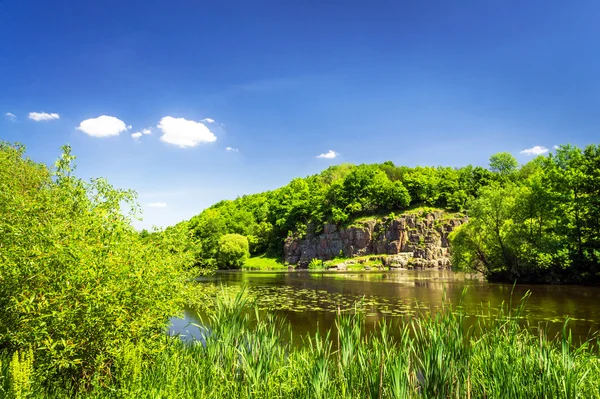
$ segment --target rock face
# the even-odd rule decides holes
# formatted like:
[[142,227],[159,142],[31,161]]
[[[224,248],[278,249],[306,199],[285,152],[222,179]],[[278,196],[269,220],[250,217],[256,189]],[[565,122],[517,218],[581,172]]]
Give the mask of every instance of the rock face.
[[328,260],[341,256],[346,258],[369,255],[387,255],[381,258],[385,266],[394,267],[450,267],[450,258],[448,234],[467,220],[464,216],[452,216],[440,211],[417,216],[413,214],[400,216],[395,218],[385,218],[381,221],[371,220],[356,223],[348,228],[340,229],[334,224],[325,224],[322,233],[316,234],[310,225],[306,237],[289,237],[284,244],[284,257],[286,262],[304,267],[314,258]]

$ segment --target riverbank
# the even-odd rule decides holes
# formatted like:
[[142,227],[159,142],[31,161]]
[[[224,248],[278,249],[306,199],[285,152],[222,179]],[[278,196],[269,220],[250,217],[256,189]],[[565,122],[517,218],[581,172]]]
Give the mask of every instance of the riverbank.
[[242,267],[242,270],[287,270],[288,266],[283,264],[280,260],[274,257],[270,257],[264,254],[257,256],[251,257],[247,259]]
[[[451,270],[450,267],[415,267],[406,263],[401,264],[397,262],[399,257],[396,255],[371,255],[352,257],[347,258],[339,257],[330,260],[324,261],[316,259],[301,267],[285,263],[275,257],[270,257],[264,254],[257,256],[251,257],[246,260],[241,268],[242,271],[271,271],[294,270],[318,270],[341,271],[362,271],[377,270],[381,271],[398,270],[428,269],[435,270]],[[224,269],[220,271],[230,270]]]
[[[444,300],[455,305],[461,303],[468,317],[475,317],[487,311],[488,304],[494,312],[507,303],[514,302],[531,290],[532,294],[527,305],[527,315],[532,326],[544,325],[552,336],[559,333],[565,320],[569,318],[569,325],[578,341],[587,338],[589,332],[600,330],[600,310],[595,299],[600,296],[600,288],[562,285],[530,285],[492,284],[477,275],[440,270],[388,271],[362,271],[288,270],[282,271],[255,271],[251,272],[229,271],[219,272],[201,279],[201,288],[214,290],[222,286],[229,290],[236,291],[246,287],[247,294],[256,300],[261,311],[273,312],[289,321],[296,335],[319,331],[324,333],[335,325],[335,315],[338,309],[352,309],[357,304],[364,308],[369,329],[377,329],[379,320],[414,316],[418,310],[425,308],[434,311],[442,305]],[[209,302],[209,298],[199,294],[194,306]]]
[[288,323],[269,314],[245,311],[250,304],[240,293],[235,299],[227,299],[228,295],[217,295],[213,302],[213,311],[208,321],[212,329],[204,343],[187,344],[176,338],[165,338],[161,351],[150,357],[134,345],[125,349],[109,378],[102,381],[91,380],[88,387],[77,392],[62,388],[54,381],[44,381],[28,370],[28,354],[11,357],[0,355],[0,385],[7,396],[20,397],[138,398],[173,397],[240,398],[260,397],[265,398],[438,398],[442,397],[501,398],[549,397],[556,398],[599,398],[600,358],[593,340],[575,348],[567,328],[556,338],[550,337],[543,328],[533,335],[518,323],[524,312],[522,305],[514,309],[503,308],[478,321],[472,328],[464,328],[464,312],[459,308],[444,307],[436,312],[413,317],[398,331],[391,331],[392,326],[384,321],[376,333],[364,338],[365,319],[363,315],[342,313],[336,316],[336,328],[325,334],[318,333],[302,336],[305,346],[290,346],[292,332]]

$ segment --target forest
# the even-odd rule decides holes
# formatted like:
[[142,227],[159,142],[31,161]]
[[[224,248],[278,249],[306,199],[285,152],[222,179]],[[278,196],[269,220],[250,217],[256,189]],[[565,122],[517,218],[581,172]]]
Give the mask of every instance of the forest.
[[209,268],[217,265],[218,241],[222,235],[234,233],[247,237],[251,254],[255,255],[267,252],[274,256],[280,256],[285,238],[293,234],[304,234],[309,224],[314,224],[318,232],[326,221],[344,225],[359,217],[403,211],[410,208],[426,206],[452,210],[464,210],[469,200],[477,197],[480,189],[495,182],[501,183],[504,177],[495,169],[468,166],[462,168],[440,167],[414,167],[396,166],[390,161],[381,164],[359,165],[344,164],[330,167],[319,174],[303,178],[295,178],[288,185],[272,191],[239,197],[234,200],[224,200],[210,207],[184,223],[193,233],[201,249],[197,257],[198,264]]
[[317,175],[294,179],[287,185],[275,190],[219,202],[181,225],[192,231],[198,247],[196,263],[204,268],[229,267],[227,263],[218,261],[219,241],[226,233],[246,236],[251,256],[267,253],[280,258],[285,238],[293,234],[302,236],[311,222],[319,230],[326,221],[344,225],[362,216],[397,214],[412,208],[427,207],[466,212],[470,222],[452,235],[453,265],[456,270],[475,270],[496,281],[545,282],[598,284],[600,280],[600,146],[590,145],[583,149],[566,145],[557,148],[553,153],[538,157],[521,166],[510,153],[498,153],[491,156],[488,168],[468,166],[462,167],[415,167],[397,166],[390,161],[379,164],[359,165],[344,164],[330,167]]

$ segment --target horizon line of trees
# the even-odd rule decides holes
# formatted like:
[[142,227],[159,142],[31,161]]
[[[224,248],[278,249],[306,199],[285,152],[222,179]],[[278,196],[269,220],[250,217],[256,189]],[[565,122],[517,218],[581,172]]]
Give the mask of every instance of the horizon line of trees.
[[515,177],[507,174],[506,170],[517,167],[517,161],[508,152],[493,155],[491,168],[467,166],[462,168],[442,167],[416,167],[396,166],[390,161],[379,164],[343,164],[330,167],[320,173],[304,178],[295,178],[289,184],[275,190],[240,197],[234,200],[225,200],[217,203],[183,223],[191,230],[199,245],[198,263],[204,267],[213,268],[219,266],[219,238],[226,234],[238,234],[248,238],[250,255],[266,253],[279,258],[282,254],[284,240],[291,235],[303,236],[311,225],[318,233],[325,223],[331,222],[343,225],[360,216],[398,212],[414,207],[423,206],[440,208],[455,211],[464,211],[469,200],[477,197],[480,188]]
[[219,238],[226,234],[237,234],[247,238],[251,256],[264,253],[281,257],[285,239],[290,235],[303,236],[311,225],[318,233],[325,223],[347,224],[360,216],[401,212],[413,207],[426,206],[468,213],[470,221],[452,236],[453,263],[455,270],[474,270],[482,272],[491,280],[506,281],[600,283],[600,158],[598,145],[589,145],[583,150],[571,145],[565,145],[546,155],[541,155],[522,165],[509,153],[503,152],[490,156],[489,168],[467,166],[458,168],[444,167],[415,167],[397,166],[389,161],[380,164],[342,165],[332,166],[318,174],[293,180],[279,189],[240,197],[234,200],[221,201],[183,223],[192,233],[198,245],[197,263],[207,268],[219,267]]
[[[589,145],[583,149],[565,144],[546,156],[540,156],[520,168],[510,167],[504,172],[507,179],[481,188],[477,197],[467,203],[469,222],[451,234],[454,267],[459,270],[476,270],[485,274],[489,280],[526,282],[594,284],[600,284],[600,145]],[[511,178],[516,174],[520,174],[520,179]]]

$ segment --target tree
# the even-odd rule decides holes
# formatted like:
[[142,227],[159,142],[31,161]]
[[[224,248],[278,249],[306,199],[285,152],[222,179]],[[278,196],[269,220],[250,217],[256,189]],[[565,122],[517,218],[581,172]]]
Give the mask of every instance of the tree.
[[157,350],[168,321],[182,309],[188,276],[185,271],[193,262],[193,254],[185,250],[190,230],[181,228],[143,237],[132,228],[131,222],[136,216],[135,193],[114,188],[102,178],[86,182],[73,176],[73,157],[68,146],[63,147],[63,154],[52,170],[24,158],[22,147],[0,143],[0,347],[10,351],[32,350],[36,371],[47,378],[75,382],[94,376],[100,379],[111,374],[111,370],[124,347],[136,345],[148,353]]
[[439,171],[435,168],[431,167],[415,167],[410,172],[405,174],[403,183],[408,191],[413,204],[434,206],[437,202],[439,197],[440,177]]
[[497,275],[507,276],[508,279],[519,277],[521,264],[517,252],[520,245],[514,245],[515,237],[515,225],[514,220],[517,216],[517,199],[526,194],[516,184],[506,187],[498,186],[482,188],[481,196],[469,204],[469,223],[451,234],[450,238],[453,250],[453,267],[460,270],[473,269],[481,272],[490,277]]
[[507,152],[500,152],[491,156],[489,160],[489,165],[491,170],[498,173],[502,175],[508,175],[517,170],[519,164],[518,163],[514,156]]
[[196,264],[206,268],[214,268],[216,265],[216,257],[218,249],[218,243],[219,237],[227,232],[227,227],[224,219],[218,209],[210,208],[191,219],[188,224],[191,231],[195,239],[201,247],[202,251],[198,253],[196,260]]
[[253,234],[247,237],[250,245],[250,250],[251,254],[258,254],[266,252],[269,248],[269,246],[272,241],[273,231],[273,227],[270,223],[266,222],[260,222],[256,227],[253,232]]
[[453,265],[457,268],[474,268],[483,272],[491,278],[506,281],[566,282],[591,284],[600,282],[600,231],[598,220],[600,216],[600,146],[588,146],[584,151],[568,145],[559,147],[556,153],[534,159],[509,179],[502,179],[493,185],[480,189],[479,196],[468,204],[469,223],[451,235],[453,251]]
[[432,206],[463,211],[469,199],[477,197],[479,189],[499,180],[498,174],[481,167],[467,167],[458,169],[447,167],[417,167],[397,166],[388,161],[381,164],[341,165],[330,167],[319,174],[302,178],[295,178],[288,184],[275,190],[241,197],[232,201],[228,200],[217,203],[191,219],[189,225],[202,248],[197,260],[199,265],[206,267],[217,265],[218,240],[222,235],[236,233],[248,238],[252,255],[267,251],[272,255],[280,255],[286,238],[291,234],[300,238],[309,233],[319,234],[326,223],[331,222],[340,224],[349,222],[361,215],[369,216],[382,211],[401,211],[410,206]]
[[369,191],[368,195],[370,198],[370,202],[377,208],[386,208],[391,205],[392,199],[391,191],[393,190],[393,183],[389,179],[386,173],[382,171],[377,171],[373,177],[369,185]]
[[[377,177],[379,171],[372,165],[365,165],[363,164],[356,167],[347,175],[343,182],[342,196],[344,203],[344,207],[351,204],[358,203],[360,204],[362,210],[369,211],[373,210],[375,205],[370,194],[373,180]],[[384,173],[382,177],[387,178]]]
[[446,206],[452,210],[461,211],[465,209],[468,198],[467,193],[463,190],[457,190],[451,194],[447,199]]
[[249,256],[249,246],[248,239],[244,236],[237,234],[224,234],[219,240],[218,253],[217,258],[219,266],[225,268],[241,268]]

